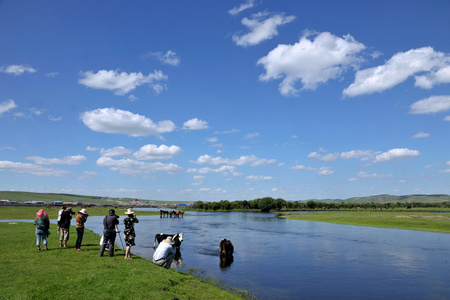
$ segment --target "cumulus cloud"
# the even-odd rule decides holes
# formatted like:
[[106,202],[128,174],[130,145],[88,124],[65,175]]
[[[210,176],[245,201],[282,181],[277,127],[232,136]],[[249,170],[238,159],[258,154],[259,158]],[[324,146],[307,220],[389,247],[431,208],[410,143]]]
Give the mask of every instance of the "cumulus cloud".
[[245,10],[251,8],[255,5],[255,0],[247,0],[247,1],[243,3],[238,6],[234,7],[227,12],[232,15],[236,15]]
[[123,95],[133,90],[142,85],[147,84],[157,93],[159,93],[165,88],[157,82],[167,80],[167,76],[163,72],[156,70],[145,77],[141,72],[135,73],[118,72],[114,70],[101,70],[96,73],[92,71],[82,72],[81,75],[83,78],[79,79],[79,83],[91,88],[98,89],[104,89],[114,91],[116,95]]
[[413,139],[420,138],[426,138],[430,136],[430,134],[428,133],[426,133],[422,131],[412,136]]
[[356,55],[366,47],[363,44],[356,41],[351,35],[347,35],[342,38],[336,36],[328,32],[319,33],[313,40],[309,40],[309,35],[307,34],[300,38],[299,42],[292,45],[281,44],[269,52],[268,55],[258,60],[258,65],[263,65],[267,73],[260,75],[260,80],[267,81],[284,78],[279,86],[280,93],[285,96],[297,95],[299,91],[295,86],[296,82],[300,80],[303,86],[301,90],[315,90],[319,84],[324,83],[331,79],[337,79],[350,66],[356,68],[362,60]]
[[372,158],[376,155],[380,153],[380,152],[369,150],[353,150],[346,152],[342,152],[340,155],[341,158],[346,159],[358,159],[362,161],[364,161],[368,160]]
[[194,118],[187,121],[183,124],[183,129],[186,130],[198,130],[209,129],[208,124],[206,121],[200,120],[198,118]]
[[417,101],[410,106],[410,113],[415,114],[431,114],[436,113],[445,112],[450,110],[450,96],[431,96],[431,97]]
[[175,130],[175,125],[172,121],[166,120],[155,123],[150,119],[138,114],[134,114],[128,111],[112,108],[103,108],[84,112],[79,116],[85,125],[94,131],[106,133],[117,133],[129,135],[135,137],[142,136],[159,135],[163,133],[171,132]]
[[165,54],[161,52],[150,52],[142,56],[143,59],[146,59],[150,57],[154,57],[163,63],[166,64],[174,66],[178,66],[180,63],[180,59],[178,55],[174,52],[170,50],[168,50]]
[[259,12],[261,13],[254,14],[249,18],[243,18],[241,23],[248,28],[249,32],[242,35],[234,34],[232,38],[237,45],[245,47],[259,44],[260,43],[265,40],[271,39],[278,34],[277,27],[293,21],[295,18],[295,16],[286,16],[283,14],[271,15],[266,12]]
[[17,106],[14,101],[15,100],[10,99],[0,103],[0,116],[4,113],[9,111],[17,107]]
[[195,161],[190,161],[193,163],[205,165],[228,165],[239,166],[248,165],[253,167],[266,165],[275,163],[277,161],[274,159],[263,159],[259,158],[254,155],[246,156],[242,156],[237,159],[230,159],[219,157],[214,157],[207,155],[202,155]]
[[450,66],[446,66],[446,67],[441,68],[436,71],[433,71],[427,74],[415,77],[415,86],[417,86],[426,89],[430,89],[435,85],[436,85],[444,83],[450,83]]
[[295,165],[297,166],[290,167],[290,169],[297,170],[302,170],[313,171],[317,173],[319,175],[329,175],[334,174],[334,171],[330,169],[332,168],[330,167],[323,167],[317,168],[311,167],[307,167],[303,165]]
[[88,151],[99,151],[102,156],[111,157],[127,157],[131,155],[132,152],[133,151],[122,146],[117,146],[112,148],[106,149],[88,146],[86,149]]
[[73,156],[66,156],[61,159],[57,158],[45,158],[36,156],[28,157],[25,159],[34,161],[35,164],[42,165],[78,165],[80,164],[87,159],[85,156],[81,155],[77,155]]
[[448,66],[450,62],[449,56],[441,52],[434,51],[433,47],[422,47],[424,48],[413,49],[406,52],[401,52],[397,53],[383,65],[359,71],[355,74],[355,81],[347,88],[343,91],[343,95],[351,97],[385,91],[405,81],[411,76],[420,72],[432,72],[426,75],[416,77],[416,86],[428,88],[435,83],[449,81],[448,72]]
[[363,178],[383,178],[392,177],[392,174],[383,174],[373,173],[359,172],[357,175],[358,177]]
[[259,176],[251,175],[246,177],[246,180],[253,181],[264,181],[271,180],[274,178],[271,176]]
[[166,160],[171,158],[176,155],[180,154],[183,150],[179,147],[174,145],[170,146],[162,145],[158,146],[153,144],[149,144],[140,148],[140,150],[135,152],[133,155],[135,159],[140,160]]
[[4,73],[11,74],[18,76],[20,76],[24,73],[29,72],[27,73],[32,73],[36,72],[36,69],[32,68],[31,66],[22,64],[23,65],[17,65],[1,66],[0,68],[0,72]]
[[339,155],[340,154],[325,154],[325,155],[315,152],[313,152],[309,154],[308,153],[307,157],[310,158],[317,160],[324,161],[334,161],[338,159]]
[[69,173],[68,171],[55,169],[27,163],[23,163],[7,161],[0,161],[0,171],[18,173],[22,173],[34,175],[39,176],[51,176],[60,177],[68,175]]
[[103,167],[109,167],[113,171],[123,174],[135,176],[142,175],[147,173],[164,172],[171,174],[175,174],[181,172],[182,168],[175,164],[166,164],[159,162],[150,163],[138,161],[131,159],[124,159],[116,160],[109,157],[102,157],[97,160],[96,165]]
[[376,155],[374,162],[376,163],[380,162],[384,162],[400,160],[418,156],[420,155],[420,152],[416,150],[412,150],[405,148],[395,148],[397,149],[392,149],[386,152]]
[[215,174],[220,173],[226,175],[230,173],[234,175],[236,175],[236,168],[235,166],[231,166],[225,165],[227,166],[222,166],[218,168],[215,169],[206,167],[204,168],[190,168],[186,171],[189,173],[209,174]]

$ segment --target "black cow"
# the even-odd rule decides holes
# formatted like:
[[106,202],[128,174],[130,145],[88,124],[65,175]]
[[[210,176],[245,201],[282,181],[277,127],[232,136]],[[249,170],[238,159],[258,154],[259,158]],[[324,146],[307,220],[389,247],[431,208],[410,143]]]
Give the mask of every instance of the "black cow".
[[184,233],[169,234],[159,233],[161,234],[156,234],[155,237],[153,248],[156,249],[157,245],[158,245],[169,236],[172,237],[172,240],[174,243],[173,247],[178,248],[180,247],[183,240],[184,234]]
[[220,243],[220,255],[223,256],[232,256],[234,251],[234,247],[230,240],[223,238]]

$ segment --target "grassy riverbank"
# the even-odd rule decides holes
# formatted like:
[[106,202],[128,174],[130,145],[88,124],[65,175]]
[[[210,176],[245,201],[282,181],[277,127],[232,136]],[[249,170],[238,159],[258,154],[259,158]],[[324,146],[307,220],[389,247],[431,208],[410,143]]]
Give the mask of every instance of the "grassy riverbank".
[[286,218],[298,220],[325,222],[340,224],[377,227],[392,228],[415,230],[450,233],[450,214],[446,213],[408,212],[384,212],[376,211],[372,212],[362,211],[352,211],[348,212],[318,212],[286,215]]
[[49,251],[37,251],[34,227],[31,223],[16,223],[0,222],[0,232],[4,241],[0,245],[0,299],[175,299],[242,299],[246,297],[221,289],[217,283],[200,280],[191,275],[158,267],[151,262],[133,255],[133,260],[124,260],[124,251],[118,250],[115,257],[99,257],[99,236],[89,230],[85,231],[82,248],[86,251],[79,252],[74,249],[76,238],[76,231],[72,225],[68,248],[60,248],[55,224],[50,226]]

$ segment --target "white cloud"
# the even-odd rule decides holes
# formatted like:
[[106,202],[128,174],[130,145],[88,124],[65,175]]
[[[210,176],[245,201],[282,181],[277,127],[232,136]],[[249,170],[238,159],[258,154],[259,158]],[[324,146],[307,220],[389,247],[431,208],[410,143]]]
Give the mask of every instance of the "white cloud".
[[207,168],[190,168],[186,171],[189,173],[212,174],[214,174],[221,173],[225,175],[230,173],[234,175],[235,173],[236,167],[234,166],[221,166],[220,168],[214,169],[206,167]]
[[[359,71],[355,74],[355,81],[347,88],[343,91],[343,95],[351,97],[385,91],[403,82],[411,76],[420,72],[428,72],[438,68],[445,68],[449,61],[448,56],[441,52],[437,52],[431,47],[422,47],[424,48],[413,49],[406,52],[401,52],[397,53],[383,65]],[[425,78],[419,77],[416,81],[416,86],[425,86]],[[427,80],[433,80],[430,76]]]
[[326,161],[334,161],[338,159],[339,155],[340,154],[327,154],[323,155],[316,152],[313,152],[309,154],[308,153],[307,157],[310,158],[317,160]]
[[277,27],[293,21],[295,18],[295,16],[286,16],[283,14],[279,14],[271,16],[265,12],[259,12],[261,13],[254,14],[249,18],[243,18],[241,23],[249,29],[248,33],[242,35],[234,34],[232,38],[237,45],[245,47],[248,46],[256,45],[265,40],[270,39],[277,35],[278,35]]
[[236,15],[245,10],[251,8],[255,5],[255,0],[247,0],[247,1],[243,3],[238,6],[234,7],[227,12],[232,15]]
[[195,161],[190,162],[205,165],[228,165],[239,166],[248,165],[253,167],[266,165],[275,163],[277,161],[274,159],[261,159],[253,155],[247,156],[242,156],[237,159],[230,159],[219,157],[212,157],[208,155],[202,155]]
[[171,132],[175,130],[175,124],[171,121],[167,120],[156,123],[149,119],[141,115],[131,113],[131,112],[113,108],[103,108],[84,112],[79,116],[85,125],[94,131],[106,133],[117,133],[129,135],[135,137],[142,136],[159,135],[163,133]]
[[428,133],[426,133],[422,131],[412,136],[413,139],[420,138],[426,138],[430,136],[430,134]]
[[274,178],[271,176],[257,176],[251,175],[246,177],[246,180],[253,181],[264,181],[271,180]]
[[70,173],[67,171],[44,167],[37,165],[30,164],[26,163],[20,163],[8,161],[0,161],[0,171],[18,173],[24,173],[39,176],[51,176],[60,177],[68,175]]
[[373,173],[359,172],[357,175],[358,177],[363,178],[383,178],[392,177],[392,174],[381,174]]
[[46,158],[34,156],[25,158],[28,160],[31,160],[35,162],[35,164],[42,165],[78,165],[80,164],[87,159],[85,156],[81,155],[76,155],[74,156],[66,156],[61,159],[55,158]]
[[443,119],[446,121],[450,121],[450,116],[447,116]]
[[431,96],[431,97],[417,101],[410,106],[410,113],[415,114],[430,114],[444,112],[450,110],[450,96]]
[[295,165],[297,166],[290,167],[290,169],[297,170],[302,170],[313,171],[317,173],[319,175],[330,175],[334,174],[334,171],[330,169],[332,168],[330,167],[323,167],[317,168],[311,167],[307,167],[303,165]]
[[401,160],[413,157],[419,156],[420,152],[416,150],[412,150],[405,148],[395,148],[397,149],[392,149],[386,152],[376,155],[374,162],[378,163],[379,162],[385,162],[392,161]]
[[340,154],[341,158],[346,159],[360,159],[361,161],[365,161],[370,159],[374,157],[377,154],[381,152],[378,152],[370,150],[351,150],[353,151],[343,152]]
[[247,139],[252,139],[260,137],[260,134],[258,133],[249,133],[251,134],[246,134],[244,138]]
[[183,124],[183,129],[186,130],[198,130],[209,129],[208,124],[206,121],[200,120],[198,118],[194,118],[187,121]]
[[109,157],[127,157],[131,155],[132,152],[133,151],[122,146],[117,146],[112,148],[106,149],[99,149],[102,156]]
[[35,71],[37,70],[28,65],[10,65],[8,66],[4,66],[0,67],[0,72],[14,75],[19,76],[26,72],[31,73],[37,72]]
[[450,66],[447,66],[432,72],[431,72],[425,75],[415,77],[415,86],[417,86],[426,89],[430,89],[435,85],[443,83],[450,83]]
[[179,172],[183,169],[175,164],[166,164],[159,162],[150,163],[138,161],[130,159],[125,159],[115,160],[109,157],[101,157],[96,162],[98,166],[109,167],[113,171],[118,172],[122,174],[133,175],[131,176],[142,175],[147,173],[162,172],[166,172],[170,174],[174,174]]
[[167,80],[168,77],[160,71],[156,70],[145,77],[141,72],[135,73],[129,73],[123,72],[119,73],[114,70],[101,70],[96,73],[92,71],[83,72],[80,74],[84,77],[79,80],[79,83],[91,88],[98,89],[105,89],[114,91],[116,95],[123,95],[133,90],[139,86],[146,84],[153,88],[156,93],[160,93],[163,88],[164,87],[157,83],[158,81]]
[[183,150],[179,147],[174,145],[170,146],[162,145],[158,146],[153,144],[149,144],[139,148],[141,149],[132,155],[138,160],[166,160],[171,158],[176,155],[180,154]]
[[92,171],[84,171],[79,177],[78,175],[78,180],[83,180],[89,178],[91,178],[97,175],[97,173]]
[[166,64],[174,66],[178,66],[180,63],[180,59],[178,55],[174,52],[170,50],[168,50],[165,54],[161,52],[150,52],[142,56],[143,59],[146,59],[150,57],[154,57],[163,63]]
[[285,96],[293,95],[297,95],[299,91],[295,86],[296,82],[300,80],[303,86],[301,90],[315,90],[319,84],[324,83],[331,79],[337,79],[350,66],[356,67],[363,60],[355,55],[366,48],[363,44],[358,42],[351,36],[347,35],[342,38],[335,36],[328,32],[324,32],[317,35],[314,40],[308,40],[309,35],[304,35],[299,41],[293,45],[279,45],[265,56],[258,60],[258,64],[263,65],[266,70],[265,74],[260,75],[260,80],[265,81],[284,78],[279,87],[280,93]]
[[4,113],[9,111],[17,107],[17,106],[14,101],[15,100],[10,99],[5,101],[1,103],[0,104],[0,116]]

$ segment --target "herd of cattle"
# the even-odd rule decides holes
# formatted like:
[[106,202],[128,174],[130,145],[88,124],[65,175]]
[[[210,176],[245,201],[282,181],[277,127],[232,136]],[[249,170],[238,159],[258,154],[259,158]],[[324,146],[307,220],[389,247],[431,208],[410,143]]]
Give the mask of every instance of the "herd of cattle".
[[[173,246],[176,250],[175,258],[174,259],[178,266],[182,263],[180,248],[184,237],[184,233],[168,234],[160,233],[155,235],[153,248],[156,249],[159,244],[168,237],[172,237],[172,241],[175,242]],[[220,241],[219,247],[220,265],[221,268],[225,268],[230,266],[234,259],[233,257],[234,247],[231,241],[224,238]],[[184,215],[184,211],[168,211],[160,210],[160,217],[162,218],[163,216],[172,217],[172,216],[177,217]]]

